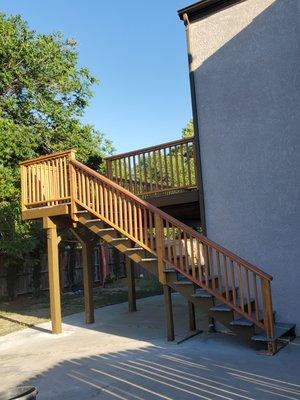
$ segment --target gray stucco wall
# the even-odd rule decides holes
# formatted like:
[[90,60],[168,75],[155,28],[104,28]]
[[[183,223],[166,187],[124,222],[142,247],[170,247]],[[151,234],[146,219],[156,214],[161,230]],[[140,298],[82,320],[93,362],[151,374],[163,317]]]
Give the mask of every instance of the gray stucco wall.
[[296,0],[248,0],[201,21],[194,22],[191,27],[192,53],[195,76],[203,179],[208,237],[224,246],[273,275],[272,285],[274,308],[277,312],[277,321],[298,323],[297,333],[300,334],[300,2]]

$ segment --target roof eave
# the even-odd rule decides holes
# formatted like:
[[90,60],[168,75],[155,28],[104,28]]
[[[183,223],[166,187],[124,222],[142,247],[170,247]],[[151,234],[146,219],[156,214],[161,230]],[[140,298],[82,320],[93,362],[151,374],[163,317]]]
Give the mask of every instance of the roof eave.
[[178,14],[181,20],[183,20],[183,14],[187,14],[190,21],[193,21],[203,19],[226,8],[230,7],[238,3],[242,2],[247,0],[201,0],[182,9],[178,10]]

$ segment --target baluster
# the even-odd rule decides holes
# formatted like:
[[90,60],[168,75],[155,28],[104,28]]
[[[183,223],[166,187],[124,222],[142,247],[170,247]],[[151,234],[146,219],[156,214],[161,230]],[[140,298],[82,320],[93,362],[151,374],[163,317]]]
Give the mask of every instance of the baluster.
[[196,277],[195,258],[194,251],[194,243],[196,239],[194,239],[190,234],[189,236],[190,254],[191,263],[192,269],[192,275],[195,279]]
[[181,161],[182,173],[182,177],[183,185],[185,188],[186,184],[186,179],[184,159],[183,149],[183,145],[181,143],[180,148]]
[[[158,150],[159,163],[160,177],[160,183],[161,189],[164,189],[164,179],[166,175],[164,174],[162,164],[161,152],[162,151]],[[159,189],[158,182],[157,184],[157,189]]]
[[149,247],[148,232],[148,221],[147,214],[147,210],[144,206],[143,211],[143,219],[144,235],[144,243],[145,243],[147,247]]
[[244,310],[245,312],[244,307],[244,293],[242,281],[241,272],[241,267],[240,263],[237,263],[238,277],[239,292],[240,302],[240,306],[243,312]]
[[102,183],[100,183],[99,186],[100,203],[100,212],[102,216],[105,216],[104,203],[104,188]]
[[[148,191],[147,178],[147,169],[145,153],[143,151],[142,157],[143,155],[143,167],[144,181],[145,189],[143,189],[143,191],[148,192],[149,190]],[[142,173],[141,175],[141,180],[142,178]],[[151,175],[151,172],[150,173]]]
[[128,203],[126,198],[124,196],[123,202],[124,218],[124,222],[125,230],[127,233],[129,228],[128,219]]
[[137,205],[137,211],[138,229],[138,233],[137,238],[141,243],[145,243],[143,239],[143,225],[142,210],[140,205]]
[[134,179],[134,193],[136,194],[138,193],[137,184],[137,178],[136,163],[136,156],[133,156],[133,163]]
[[[228,277],[227,262],[226,256],[223,253],[223,265],[225,280],[225,286],[226,300],[229,301],[230,301],[229,290],[229,281]],[[235,292],[235,284],[233,283],[232,287],[232,291]]]
[[166,239],[165,244],[166,242],[167,248],[168,260],[172,261],[171,246],[170,229],[170,225],[168,221],[166,221]]
[[133,203],[133,214],[134,230],[134,236],[137,240],[138,236],[138,232],[137,215],[137,207],[135,203]]
[[211,278],[212,289],[215,291],[216,287],[215,274],[214,262],[212,249],[210,245],[208,248],[208,255],[209,267],[210,271],[209,271]]
[[186,147],[187,163],[188,179],[188,186],[191,186],[192,182],[191,173],[190,161],[189,150],[188,143],[186,143],[185,147]]
[[132,237],[133,235],[133,229],[132,212],[132,205],[130,199],[128,202],[128,211],[129,227],[129,233]]
[[167,152],[166,148],[163,149],[164,155],[164,159],[165,171],[164,175],[166,179],[166,181],[165,186],[167,187],[171,186],[170,185],[169,179],[170,173],[168,166]]
[[115,225],[119,226],[119,221],[118,204],[118,200],[116,191],[114,189],[113,194],[113,201],[114,213],[114,217],[113,221]]
[[245,271],[246,285],[246,297],[247,301],[248,315],[250,315],[252,314],[252,310],[250,298],[250,291],[249,278],[248,271],[247,269],[243,270]]
[[155,219],[155,234],[156,246],[156,250],[158,261],[158,274],[159,280],[161,284],[166,284],[166,278],[164,270],[165,268],[165,264],[163,260],[165,257],[164,236],[163,220],[162,219],[159,214],[155,213],[154,217]]
[[230,259],[231,278],[233,291],[233,303],[235,307],[236,305],[236,293],[235,286],[236,288],[235,279],[235,274],[233,261]]
[[179,146],[175,146],[175,157],[176,173],[176,177],[177,185],[175,186],[180,187],[181,185],[181,179],[179,165]]
[[118,201],[119,216],[120,226],[121,229],[124,230],[124,225],[123,208],[123,198],[122,194],[119,194]]
[[253,281],[254,297],[255,313],[256,321],[259,322],[259,301],[258,297],[257,282],[257,278],[255,273],[253,272],[252,271]]

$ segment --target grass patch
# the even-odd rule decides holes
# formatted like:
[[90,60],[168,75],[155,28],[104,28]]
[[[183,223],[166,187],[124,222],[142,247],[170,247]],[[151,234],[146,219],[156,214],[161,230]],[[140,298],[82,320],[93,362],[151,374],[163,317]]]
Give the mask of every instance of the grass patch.
[[[44,322],[49,320],[49,302],[48,293],[44,292],[38,297],[33,297],[29,295],[19,296],[15,300],[8,302],[8,301],[0,303],[0,336]],[[108,285],[104,288],[94,288],[94,302],[95,308],[121,303],[127,301],[127,283],[125,278]],[[84,311],[84,305],[83,292],[72,294],[66,293],[61,296],[62,313],[62,317]],[[158,281],[154,279],[136,279],[136,292],[137,298],[142,298],[162,293],[162,288]]]

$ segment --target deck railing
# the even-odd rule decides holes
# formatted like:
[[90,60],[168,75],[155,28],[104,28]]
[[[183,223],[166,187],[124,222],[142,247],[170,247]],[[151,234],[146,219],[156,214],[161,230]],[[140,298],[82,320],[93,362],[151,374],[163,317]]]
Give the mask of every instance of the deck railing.
[[69,163],[70,159],[75,157],[75,151],[65,151],[39,157],[31,160],[20,162],[21,174],[22,210],[30,208],[55,205],[68,202],[70,201],[70,186]]
[[197,188],[195,148],[194,137],[166,143],[121,154],[107,158],[106,163],[107,177],[137,195],[150,196],[150,195],[171,193]]
[[265,331],[270,340],[274,341],[274,324],[270,281],[272,277],[260,269],[214,242],[107,178],[103,176],[74,159],[74,153],[70,151],[40,158],[21,163],[22,208],[47,207],[70,201],[70,216],[76,219],[76,211],[78,207],[87,210],[96,218],[100,219],[137,244],[156,256],[158,261],[158,274],[161,282],[166,284],[165,268],[172,267],[196,284],[210,293],[218,300]]

